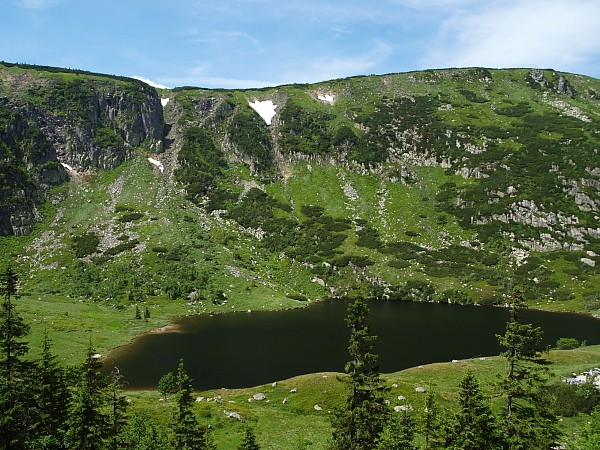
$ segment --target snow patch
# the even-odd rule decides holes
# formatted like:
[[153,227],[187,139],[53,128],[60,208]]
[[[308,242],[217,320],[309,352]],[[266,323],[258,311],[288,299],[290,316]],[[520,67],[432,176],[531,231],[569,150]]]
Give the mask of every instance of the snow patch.
[[164,107],[169,103],[170,99],[168,98],[161,98],[161,105]]
[[253,108],[265,121],[269,126],[275,114],[275,109],[278,107],[271,100],[263,101],[258,101],[253,102],[249,102],[249,106]]
[[73,167],[65,163],[60,163],[66,170],[67,168],[67,171],[75,173],[76,172]]
[[164,172],[164,165],[160,161],[155,159],[151,157],[148,157],[148,161],[159,169],[161,173]]
[[328,103],[332,103],[335,101],[335,97],[333,95],[329,94],[318,94],[317,97],[318,100],[323,101]]

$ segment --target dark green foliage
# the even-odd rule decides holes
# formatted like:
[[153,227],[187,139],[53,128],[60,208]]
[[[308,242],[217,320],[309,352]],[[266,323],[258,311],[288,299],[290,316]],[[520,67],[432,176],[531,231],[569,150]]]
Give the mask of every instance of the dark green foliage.
[[416,427],[416,422],[409,411],[405,410],[399,413],[395,413],[391,414],[382,433],[378,444],[376,450],[418,450],[415,443]]
[[459,89],[458,92],[459,92],[469,101],[475,103],[486,103],[488,100],[485,98],[479,96],[476,93],[466,89]]
[[9,267],[0,280],[0,293],[3,298],[2,308],[0,312],[0,446],[4,449],[20,449],[25,447],[32,419],[32,412],[28,390],[28,377],[30,366],[24,359],[28,349],[28,344],[23,340],[30,330],[15,308],[14,302],[18,299],[18,288],[19,280],[17,274]]
[[169,372],[160,378],[158,385],[158,390],[164,398],[168,398],[172,394],[176,393],[178,389],[177,378],[173,372]]
[[589,420],[579,436],[577,436],[576,441],[573,446],[574,449],[579,450],[597,450],[600,446],[600,406],[595,408],[595,409],[590,416]]
[[445,437],[445,418],[443,417],[435,399],[435,391],[431,388],[427,390],[427,394],[424,411],[421,417],[420,429],[425,443],[425,449],[440,449],[444,448],[446,440]]
[[256,438],[251,427],[246,428],[244,437],[242,443],[238,446],[238,450],[259,450],[260,446],[256,442]]
[[235,115],[229,126],[229,131],[231,139],[237,146],[239,151],[251,157],[255,163],[256,168],[261,172],[272,170],[273,162],[271,134],[269,132],[263,119],[255,112],[246,108]]
[[379,374],[378,357],[374,350],[375,336],[371,335],[368,320],[369,310],[365,300],[358,299],[348,305],[348,314],[346,320],[350,333],[348,350],[351,358],[345,367],[345,371],[348,376],[349,391],[345,407],[338,409],[332,422],[332,438],[331,449],[350,450],[357,449],[364,450],[376,448],[388,417],[389,412],[383,397],[385,388]]
[[99,237],[93,232],[89,232],[79,236],[75,236],[72,238],[74,250],[76,257],[81,258],[96,252],[100,241]]
[[503,417],[503,429],[509,450],[532,449],[546,449],[554,443],[558,436],[555,417],[550,410],[547,392],[544,388],[547,376],[541,363],[541,352],[540,347],[542,336],[541,328],[519,322],[519,309],[524,307],[524,301],[520,292],[514,292],[510,311],[510,315],[505,334],[497,337],[503,350],[501,354],[506,360],[506,372],[500,379],[498,386],[506,402]]
[[384,247],[384,246],[380,238],[379,233],[376,229],[365,224],[362,228],[357,231],[358,239],[356,243],[357,246],[375,249],[380,249]]
[[600,404],[600,392],[595,386],[592,381],[578,385],[569,384],[564,382],[558,382],[550,385],[546,387],[548,396],[553,400],[550,406],[553,414],[557,416],[570,417],[583,413],[587,414],[591,413],[594,408]]
[[204,450],[214,448],[207,429],[201,427],[198,422],[193,410],[194,400],[192,396],[193,389],[191,379],[184,368],[183,361],[180,361],[176,377],[176,409],[173,416],[172,424],[172,428],[174,435],[174,444],[176,449]]
[[118,220],[123,223],[132,222],[140,219],[140,218],[144,217],[144,214],[137,212],[127,212],[119,217]]
[[516,105],[509,106],[501,108],[497,108],[495,111],[497,114],[504,115],[511,117],[521,117],[527,114],[531,111],[531,107],[527,103],[523,102]]
[[70,396],[67,384],[67,375],[65,370],[58,365],[57,358],[51,353],[50,340],[46,332],[45,335],[41,357],[37,362],[35,370],[34,396],[35,402],[35,419],[36,423],[29,437],[33,448],[56,449],[64,448],[63,444],[65,436]]
[[104,410],[106,403],[106,393],[107,381],[105,376],[101,374],[102,364],[90,344],[84,362],[79,369],[78,381],[72,392],[67,424],[68,428],[66,439],[67,448],[75,450],[98,450],[106,448],[104,444],[109,437],[109,425],[108,418]]
[[447,448],[464,450],[499,449],[504,448],[499,427],[493,414],[488,400],[484,395],[478,382],[473,373],[468,371],[461,382],[459,399],[460,409],[454,418],[455,424],[450,430],[450,434],[447,439]]
[[332,140],[331,133],[327,123],[336,117],[335,116],[308,110],[297,105],[291,100],[288,101],[280,113],[280,144],[283,151],[287,153],[293,153],[297,152],[316,155],[326,155],[330,150],[330,144]]
[[203,128],[195,127],[190,127],[185,130],[182,142],[182,146],[178,156],[179,167],[174,172],[175,179],[186,187],[188,199],[196,203],[200,202],[202,197],[215,187],[217,181],[222,175],[224,170],[227,165],[222,152],[216,147],[209,132]]
[[137,450],[162,450],[169,447],[166,434],[166,430],[162,429],[145,411],[140,413],[133,413],[129,419],[127,426],[124,431],[124,438],[128,449]]
[[109,411],[108,416],[108,449],[115,450],[125,448],[126,442],[125,432],[128,420],[127,411],[127,400],[123,394],[122,389],[125,381],[118,367],[114,367],[110,375],[110,381],[107,392],[107,402]]
[[96,145],[103,149],[123,147],[124,141],[122,137],[118,134],[112,128],[105,126],[99,126],[94,131],[94,141]]
[[564,337],[558,339],[555,345],[555,348],[561,350],[566,350],[578,348],[580,346],[580,342],[576,339],[574,338],[570,338]]

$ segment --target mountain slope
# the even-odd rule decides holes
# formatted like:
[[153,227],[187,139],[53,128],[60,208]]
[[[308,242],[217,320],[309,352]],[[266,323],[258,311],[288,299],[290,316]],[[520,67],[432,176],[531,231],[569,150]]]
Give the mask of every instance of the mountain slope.
[[[10,223],[14,234],[27,234],[33,230],[33,211],[27,227],[16,227],[13,212],[27,205],[32,212],[47,194],[45,218],[28,237],[4,237],[0,243],[18,257],[23,271],[37,274],[28,287],[32,292],[95,299],[118,305],[155,298],[187,299],[189,311],[203,310],[207,304],[236,309],[291,306],[327,295],[386,295],[391,298],[458,302],[501,303],[505,294],[518,286],[532,303],[546,308],[599,310],[600,225],[598,219],[600,179],[600,81],[582,76],[542,70],[453,69],[352,78],[321,83],[239,91],[180,88],[158,92],[138,82],[89,74],[46,72],[33,68],[1,67],[0,107],[14,122],[3,130],[3,223]],[[43,183],[31,173],[46,165],[54,170],[51,183]],[[26,122],[40,140],[25,139],[17,121]],[[275,105],[274,116],[261,117],[254,108],[269,107]],[[78,115],[64,117],[65,105],[79,105]],[[62,88],[77,82],[87,87],[76,92],[72,86],[56,101]],[[71,134],[79,137],[76,144],[68,145]],[[44,95],[31,96],[42,85]],[[36,151],[45,155],[31,160]]]

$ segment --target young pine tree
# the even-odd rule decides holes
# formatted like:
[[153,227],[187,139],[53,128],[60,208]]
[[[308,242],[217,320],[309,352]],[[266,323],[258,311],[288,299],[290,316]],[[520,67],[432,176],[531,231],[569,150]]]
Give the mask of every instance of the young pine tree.
[[55,449],[62,449],[63,445],[70,398],[65,371],[58,364],[56,356],[51,351],[51,341],[46,330],[44,337],[42,352],[34,371],[35,383],[32,383],[33,395],[35,402],[35,421],[36,425],[31,431],[31,444],[32,448]]
[[125,397],[122,393],[122,389],[124,382],[124,377],[122,376],[118,367],[114,367],[110,375],[110,382],[107,389],[109,410],[108,417],[108,426],[109,430],[108,437],[108,448],[112,450],[124,449],[126,440],[124,435],[127,424],[127,401]]
[[458,450],[503,449],[502,444],[501,435],[487,398],[486,398],[481,390],[479,383],[472,372],[468,371],[460,384],[460,395],[459,399],[460,409],[455,417],[456,424],[452,433],[448,438],[449,448]]
[[245,432],[245,435],[242,442],[238,448],[238,450],[259,450],[260,448],[256,442],[256,438],[254,432],[252,428],[248,427]]
[[105,448],[105,443],[109,436],[109,429],[108,419],[104,411],[107,401],[106,389],[107,385],[106,377],[100,373],[102,365],[90,343],[85,360],[79,370],[79,379],[72,392],[72,396],[67,423],[68,428],[66,438],[67,448],[74,450],[100,450]]
[[433,388],[428,389],[425,401],[425,406],[421,420],[420,429],[424,439],[425,450],[441,449],[445,448],[444,430],[444,426],[442,414],[435,400],[435,392]]
[[173,419],[173,428],[175,439],[175,449],[204,450],[212,450],[215,448],[207,429],[200,427],[193,410],[194,400],[192,396],[193,389],[192,384],[192,380],[187,373],[184,368],[183,360],[181,360],[178,367],[177,376],[176,409]]
[[2,306],[0,310],[0,448],[4,450],[25,448],[25,443],[29,434],[29,429],[32,424],[31,396],[28,391],[28,378],[32,366],[23,359],[28,351],[28,343],[22,340],[29,333],[29,328],[15,309],[14,301],[18,298],[18,275],[9,267],[0,279],[0,293],[3,298]]
[[392,414],[388,419],[376,448],[378,450],[416,450],[417,447],[414,441],[416,432],[416,424],[408,408],[396,413]]
[[505,404],[503,426],[508,450],[530,450],[550,448],[557,440],[559,435],[556,425],[557,421],[550,411],[545,386],[547,378],[547,372],[542,365],[541,350],[542,330],[529,324],[520,323],[520,310],[525,307],[524,301],[520,292],[515,292],[509,311],[509,319],[507,323],[505,335],[497,335],[502,350],[501,355],[506,361],[506,372],[499,381],[499,388],[505,399]]
[[346,324],[350,331],[348,351],[351,358],[345,367],[345,371],[348,375],[349,391],[345,407],[336,411],[332,424],[332,441],[330,446],[331,450],[371,450],[376,448],[385,424],[389,415],[389,409],[384,400],[385,389],[379,373],[378,356],[374,351],[374,343],[377,337],[370,334],[370,329],[367,323],[369,310],[365,300],[359,299],[349,304]]

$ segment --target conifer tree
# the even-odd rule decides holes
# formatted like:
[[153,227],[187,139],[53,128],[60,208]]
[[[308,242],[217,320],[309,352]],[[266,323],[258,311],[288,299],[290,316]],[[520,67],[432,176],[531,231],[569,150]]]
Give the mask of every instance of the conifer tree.
[[559,435],[556,425],[556,418],[552,414],[547,404],[548,400],[544,387],[547,379],[547,372],[542,365],[541,350],[542,330],[529,324],[520,323],[520,310],[526,307],[521,292],[515,292],[509,311],[509,317],[505,334],[497,336],[502,350],[501,355],[506,361],[506,372],[499,381],[499,388],[505,399],[504,422],[503,426],[507,445],[510,450],[547,449],[555,443]]
[[32,419],[30,396],[27,392],[27,380],[31,367],[23,358],[28,351],[28,343],[22,340],[29,333],[29,328],[15,309],[14,301],[18,299],[18,275],[9,267],[0,280],[0,292],[3,298],[2,307],[0,311],[0,449],[24,449]]
[[65,372],[58,364],[56,356],[51,353],[51,341],[46,330],[44,337],[42,353],[34,371],[35,381],[32,385],[35,401],[35,419],[36,425],[32,431],[33,447],[37,448],[52,449],[64,448],[62,444],[64,440],[65,428],[70,398]]
[[107,418],[103,410],[106,405],[106,391],[107,381],[105,376],[100,373],[102,365],[90,343],[85,360],[80,368],[78,381],[72,392],[72,397],[69,409],[67,439],[67,448],[75,450],[99,450],[104,448],[109,428]]
[[114,367],[110,377],[110,382],[108,386],[109,424],[109,449],[114,450],[125,448],[125,439],[124,434],[127,423],[127,401],[125,397],[122,393],[122,388],[124,381],[124,377],[122,376],[118,367]]
[[488,400],[484,395],[477,380],[472,372],[469,369],[460,384],[460,395],[459,399],[460,409],[455,418],[456,424],[452,433],[449,437],[448,442],[450,444],[448,448],[459,450],[502,449],[502,442],[499,430]]
[[351,358],[345,367],[345,371],[348,375],[349,389],[345,407],[336,411],[332,424],[332,441],[330,446],[332,450],[370,450],[376,448],[381,434],[389,414],[389,409],[385,403],[383,396],[385,389],[379,373],[378,356],[374,351],[374,343],[377,337],[370,334],[370,328],[367,322],[369,310],[365,300],[359,299],[349,304],[346,324],[350,331],[348,351]]
[[421,421],[421,425],[420,429],[425,442],[425,450],[441,449],[445,447],[445,440],[443,434],[443,426],[441,413],[435,401],[435,392],[433,388],[429,388],[427,392],[423,414]]
[[389,417],[381,435],[377,448],[377,450],[416,450],[417,448],[414,442],[416,431],[416,424],[408,407],[398,413],[393,414]]
[[242,442],[238,448],[238,450],[259,450],[260,446],[256,442],[256,438],[253,429],[247,426],[244,437]]
[[175,437],[175,449],[198,450],[213,449],[214,445],[210,437],[207,429],[200,427],[193,410],[194,401],[192,395],[193,389],[192,384],[192,380],[187,373],[184,368],[183,360],[180,360],[177,373],[176,411],[173,417],[173,429]]

